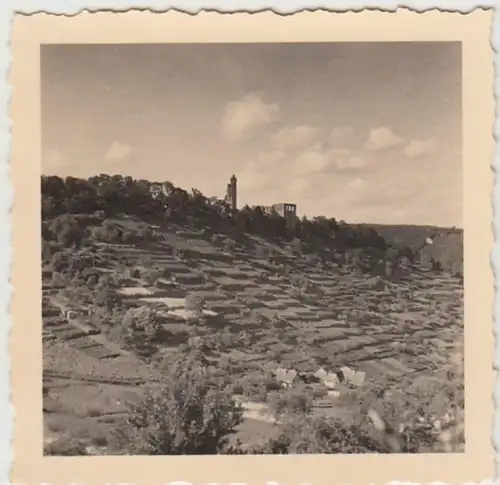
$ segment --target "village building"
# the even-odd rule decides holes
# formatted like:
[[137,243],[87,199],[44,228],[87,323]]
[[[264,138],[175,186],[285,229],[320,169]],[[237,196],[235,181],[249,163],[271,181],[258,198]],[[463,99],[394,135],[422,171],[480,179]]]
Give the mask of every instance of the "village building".
[[324,386],[330,389],[335,389],[339,383],[341,381],[340,380],[336,373],[329,372],[323,379]]
[[365,373],[361,371],[355,371],[345,366],[341,368],[341,372],[345,381],[349,384],[356,386],[360,386],[364,383],[365,377]]
[[324,368],[320,367],[314,374],[314,376],[318,379],[322,381],[327,375],[328,374]]
[[276,381],[284,387],[288,388],[292,386],[298,381],[299,377],[297,371],[292,369],[291,370],[279,367],[274,374],[275,374]]
[[335,398],[340,396],[340,392],[338,391],[333,390],[329,390],[327,393],[327,394],[329,397],[333,397]]

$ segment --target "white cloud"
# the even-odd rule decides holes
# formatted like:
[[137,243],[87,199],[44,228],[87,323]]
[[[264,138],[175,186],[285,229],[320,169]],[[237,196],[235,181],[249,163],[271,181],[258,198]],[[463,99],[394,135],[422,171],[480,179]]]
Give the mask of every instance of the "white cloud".
[[275,134],[273,135],[272,140],[275,146],[283,150],[289,150],[305,146],[311,144],[318,132],[317,128],[305,125],[301,125],[292,127],[288,126],[281,129]]
[[238,185],[241,190],[240,192],[252,193],[252,204],[265,203],[262,199],[269,191],[271,195],[275,195],[275,191],[269,189],[274,187],[276,179],[281,172],[281,165],[274,163],[264,163],[252,160],[246,163],[242,170],[239,171],[237,175],[238,179]]
[[405,142],[404,138],[398,136],[393,132],[392,128],[385,126],[380,126],[382,127],[375,128],[370,131],[366,144],[366,148],[370,150],[379,150],[395,148],[403,145]]
[[344,171],[357,170],[362,168],[366,165],[364,157],[357,153],[349,149],[340,149],[331,149],[328,153],[331,159],[333,160],[335,168],[339,171]]
[[273,150],[275,151],[267,152],[260,152],[257,156],[257,161],[261,163],[266,165],[275,163],[280,161],[284,159],[286,153],[280,150]]
[[356,178],[346,184],[345,188],[350,192],[358,192],[366,190],[369,185],[369,183],[364,179],[360,178]]
[[105,159],[110,162],[116,162],[120,161],[125,158],[131,154],[131,147],[123,143],[116,141],[114,141],[111,145],[107,151],[105,155]]
[[339,126],[332,129],[330,136],[330,141],[335,144],[344,143],[350,139],[354,132],[354,129],[350,126]]
[[404,152],[408,157],[413,158],[417,158],[425,156],[434,154],[438,151],[438,147],[436,141],[432,139],[426,140],[413,140],[404,148]]
[[[299,214],[312,216],[320,214],[350,221],[429,224],[460,224],[462,198],[461,189],[461,167],[459,155],[450,154],[441,147],[436,157],[427,157],[416,163],[400,163],[404,146],[397,150],[386,152],[374,152],[342,148],[332,149],[327,143],[323,145],[316,143],[292,158],[287,152],[283,158],[271,151],[258,158],[269,160],[279,158],[275,163],[254,160],[244,175],[238,177],[242,182],[241,199],[251,204],[267,204],[283,201],[297,203]],[[433,177],[428,178],[429,170],[433,170]]]
[[324,144],[321,142],[317,142],[315,143],[309,147],[308,146],[308,150],[319,151],[323,151],[324,149]]
[[296,176],[303,176],[307,174],[312,174],[343,171],[344,172],[358,170],[365,167],[365,158],[349,149],[324,149],[321,143],[317,143],[299,154],[295,159],[293,163],[292,173]]
[[296,175],[301,175],[320,172],[325,170],[330,164],[331,159],[328,154],[316,149],[313,147],[301,153],[295,160],[293,167],[293,173]]
[[313,179],[310,177],[295,177],[290,183],[286,185],[286,190],[289,195],[294,195],[294,196],[306,194],[312,187],[314,183]]
[[347,155],[339,158],[337,162],[337,169],[342,170],[357,170],[363,168],[365,165],[365,160],[363,157],[356,155]]
[[221,122],[222,131],[228,138],[233,139],[243,138],[256,129],[265,126],[278,120],[280,116],[280,107],[275,103],[266,103],[259,97],[252,94],[243,96],[240,100],[229,102],[225,107],[223,116]]

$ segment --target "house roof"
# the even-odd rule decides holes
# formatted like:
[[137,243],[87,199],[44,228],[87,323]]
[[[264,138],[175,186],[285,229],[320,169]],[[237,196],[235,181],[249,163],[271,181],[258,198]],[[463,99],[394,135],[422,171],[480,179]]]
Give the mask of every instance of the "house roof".
[[314,376],[321,379],[325,377],[327,374],[327,373],[324,368],[320,367],[314,374]]
[[353,370],[346,366],[345,366],[341,368],[341,371],[346,381],[352,384],[359,385],[363,384],[365,377],[365,373],[361,371],[357,371]]

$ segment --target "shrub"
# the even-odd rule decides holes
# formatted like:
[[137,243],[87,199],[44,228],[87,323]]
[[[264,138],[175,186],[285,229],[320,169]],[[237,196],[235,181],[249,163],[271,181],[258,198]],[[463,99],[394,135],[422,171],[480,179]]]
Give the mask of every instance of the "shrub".
[[292,250],[294,254],[299,255],[302,253],[302,241],[298,238],[294,238],[292,242]]
[[64,214],[55,218],[52,223],[50,229],[53,234],[56,234],[59,241],[64,247],[76,246],[80,246],[84,236],[84,230],[79,226],[78,222],[74,216],[70,214]]
[[225,239],[223,242],[223,250],[226,252],[230,253],[235,250],[236,245],[233,239]]
[[177,248],[174,247],[172,250],[172,256],[177,260],[182,260],[184,257],[185,256],[183,251],[181,249]]
[[281,419],[286,415],[294,416],[295,415],[307,415],[311,413],[312,409],[312,400],[307,392],[303,390],[301,393],[300,389],[288,389],[290,390],[280,392],[271,397],[269,404],[272,412],[277,419]]
[[185,301],[185,308],[190,311],[192,311],[198,314],[201,314],[205,306],[205,302],[204,298],[199,295],[194,294],[190,294],[186,296]]
[[51,264],[54,271],[61,272],[68,269],[70,264],[70,255],[67,251],[59,251],[55,252],[52,256]]
[[135,267],[136,268],[129,268],[129,269],[125,271],[125,274],[129,276],[131,278],[140,278],[141,276],[141,271],[139,268]]
[[51,285],[56,286],[65,286],[67,283],[67,281],[63,274],[57,272],[53,272],[51,281]]
[[92,238],[98,241],[113,243],[118,243],[122,241],[122,234],[120,230],[112,227],[103,226],[101,227],[93,227],[91,230],[91,234]]
[[431,264],[432,270],[438,272],[442,272],[443,270],[442,264],[440,261],[436,260],[433,258],[431,258]]
[[142,277],[145,283],[149,285],[155,285],[162,274],[158,271],[151,269],[152,270],[147,270],[143,272]]
[[96,291],[94,300],[96,304],[100,306],[105,306],[110,312],[116,308],[121,305],[122,299],[118,293],[111,287],[111,282],[105,276],[101,276],[99,282],[95,288]]
[[78,456],[87,455],[86,448],[85,444],[81,442],[72,440],[69,438],[61,438],[52,442],[44,447],[44,454],[51,456]]
[[309,415],[294,414],[293,417],[286,417],[282,422],[281,431],[277,437],[270,440],[261,448],[254,449],[252,453],[281,454],[306,454],[345,453],[388,452],[389,450],[383,447],[368,435],[364,434],[358,424],[347,424],[340,420],[314,417]]
[[131,308],[127,310],[124,316],[122,324],[127,333],[131,335],[141,333],[149,339],[154,339],[157,335],[161,328],[156,311],[147,305],[135,308]]
[[181,357],[170,366],[165,383],[158,393],[149,393],[141,404],[131,406],[126,423],[117,433],[117,442],[127,449],[127,454],[167,455],[220,454],[228,451],[228,439],[242,421],[242,411],[232,398],[232,391],[227,380],[220,376],[215,376],[213,371],[199,363],[196,352],[192,351],[185,358]]

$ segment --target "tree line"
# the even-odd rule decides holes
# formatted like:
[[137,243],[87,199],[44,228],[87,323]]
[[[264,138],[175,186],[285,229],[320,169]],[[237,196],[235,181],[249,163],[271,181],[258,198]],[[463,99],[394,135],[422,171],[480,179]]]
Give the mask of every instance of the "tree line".
[[[261,206],[249,207],[248,205],[239,210],[233,211],[225,201],[207,197],[196,189],[188,191],[169,182],[158,183],[140,179],[136,180],[129,176],[103,174],[85,179],[72,177],[42,176],[41,183],[42,209],[42,220],[46,221],[67,214],[91,214],[101,211],[106,218],[126,214],[136,216],[143,219],[154,218],[192,227],[209,229],[215,232],[247,232],[282,241],[300,240],[304,248],[320,248],[326,244],[333,249],[363,248],[370,247],[385,249],[389,245],[373,228],[350,225],[331,217],[298,218],[282,217],[275,213],[266,213]],[[61,227],[57,227],[57,232],[77,233],[66,229],[72,218],[61,218]]]

